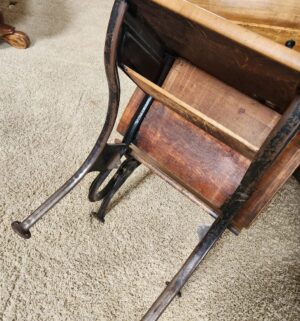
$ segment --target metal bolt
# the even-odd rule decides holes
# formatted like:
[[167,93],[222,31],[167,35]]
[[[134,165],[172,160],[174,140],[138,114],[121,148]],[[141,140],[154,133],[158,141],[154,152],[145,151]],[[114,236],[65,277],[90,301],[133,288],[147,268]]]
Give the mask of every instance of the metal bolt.
[[291,40],[286,41],[285,46],[292,49],[296,44],[296,43],[293,39],[289,39]]

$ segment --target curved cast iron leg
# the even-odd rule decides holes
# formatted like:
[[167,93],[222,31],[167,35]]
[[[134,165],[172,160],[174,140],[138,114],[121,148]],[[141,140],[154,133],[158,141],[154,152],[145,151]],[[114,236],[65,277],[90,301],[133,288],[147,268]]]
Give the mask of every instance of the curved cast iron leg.
[[31,237],[30,228],[67,194],[81,181],[86,174],[90,172],[93,166],[101,156],[115,123],[119,107],[120,91],[119,80],[116,61],[117,59],[117,49],[121,31],[122,24],[127,8],[126,2],[122,0],[116,0],[112,12],[108,28],[106,39],[104,56],[106,72],[109,90],[109,99],[107,115],[104,126],[96,143],[96,144],[83,164],[71,178],[30,215],[22,222],[16,221],[12,223],[12,227],[16,233],[27,239]]
[[100,186],[103,181],[103,176],[98,176],[93,183],[90,190],[89,197],[90,201],[97,201],[102,199],[102,202],[98,211],[93,213],[95,217],[99,220],[104,223],[104,219],[107,211],[108,206],[111,200],[115,194],[128,178],[133,172],[140,164],[138,161],[132,158],[129,158],[124,161],[115,174],[106,186],[99,192],[95,189]]

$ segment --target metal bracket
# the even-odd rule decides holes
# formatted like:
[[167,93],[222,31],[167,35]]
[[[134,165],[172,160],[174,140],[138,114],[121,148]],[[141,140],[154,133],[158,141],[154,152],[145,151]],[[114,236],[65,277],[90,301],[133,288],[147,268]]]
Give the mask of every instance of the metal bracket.
[[107,170],[104,172],[99,174],[91,185],[89,195],[89,200],[93,202],[97,201],[102,200],[102,202],[98,212],[91,213],[98,219],[102,222],[104,222],[104,218],[107,211],[108,206],[111,200],[115,194],[133,172],[141,163],[131,157],[129,157],[123,162],[114,175],[104,188],[102,190],[98,191],[99,188],[107,177],[110,174],[111,170]]
[[122,144],[108,144],[105,146],[103,151],[95,162],[91,168],[89,172],[93,172],[95,171],[102,172],[108,170],[112,170],[113,168],[117,168],[120,166],[121,162],[121,158],[124,154],[127,148],[126,144],[120,143]]

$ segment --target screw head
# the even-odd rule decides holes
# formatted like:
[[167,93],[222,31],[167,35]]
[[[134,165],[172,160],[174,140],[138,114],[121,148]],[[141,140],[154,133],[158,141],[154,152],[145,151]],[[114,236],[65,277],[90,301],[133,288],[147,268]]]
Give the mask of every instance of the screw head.
[[296,44],[296,43],[293,39],[289,39],[291,40],[286,41],[285,46],[292,49]]

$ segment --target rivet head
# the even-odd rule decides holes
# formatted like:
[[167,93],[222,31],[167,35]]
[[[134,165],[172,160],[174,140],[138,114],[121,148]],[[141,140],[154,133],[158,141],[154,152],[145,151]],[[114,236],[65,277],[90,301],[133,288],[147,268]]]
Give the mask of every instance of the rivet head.
[[292,49],[296,44],[296,43],[293,39],[289,39],[291,40],[286,41],[285,46]]

